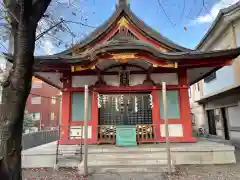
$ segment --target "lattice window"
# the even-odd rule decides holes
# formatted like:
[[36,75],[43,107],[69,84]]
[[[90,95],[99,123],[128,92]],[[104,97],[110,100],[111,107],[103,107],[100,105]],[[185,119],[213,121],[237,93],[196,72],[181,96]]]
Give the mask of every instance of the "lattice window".
[[152,109],[150,101],[150,96],[147,92],[146,94],[122,94],[100,95],[103,96],[108,96],[107,101],[105,101],[105,104],[100,107],[99,112],[99,124],[102,125],[127,125],[148,124],[152,124]]

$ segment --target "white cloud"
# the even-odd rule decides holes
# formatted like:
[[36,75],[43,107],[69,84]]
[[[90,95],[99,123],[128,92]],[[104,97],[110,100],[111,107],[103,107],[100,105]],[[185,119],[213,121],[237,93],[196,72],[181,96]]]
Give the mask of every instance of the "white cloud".
[[194,24],[209,23],[213,21],[217,16],[219,12],[221,9],[229,7],[229,6],[234,4],[238,2],[240,0],[220,0],[211,8],[210,12],[209,12],[206,14],[198,17],[194,20]]
[[43,45],[43,49],[46,54],[50,55],[51,54],[55,54],[55,49],[54,51],[55,47],[51,41],[49,40],[45,40],[47,41],[44,41]]

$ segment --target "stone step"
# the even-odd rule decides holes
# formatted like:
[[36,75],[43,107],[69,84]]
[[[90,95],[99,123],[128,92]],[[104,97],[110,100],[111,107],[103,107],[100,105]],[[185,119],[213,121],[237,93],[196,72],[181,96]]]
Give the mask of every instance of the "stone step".
[[[89,172],[100,173],[157,173],[168,172],[168,166],[164,165],[156,165],[158,166],[150,165],[139,165],[129,166],[123,165],[119,165],[117,166],[90,166],[89,168]],[[175,166],[171,166],[172,172],[174,172],[176,171]]]
[[106,165],[110,166],[127,165],[139,165],[143,164],[154,165],[163,165],[167,164],[167,160],[155,160],[139,159],[119,159],[121,158],[115,160],[107,160],[109,159],[98,161],[100,160],[96,160],[90,161],[88,162],[89,166],[102,166]]
[[[98,165],[88,164],[88,170],[90,174],[91,172],[98,173],[140,173],[155,173],[168,172],[168,166],[165,164],[160,164],[156,165],[150,164],[141,164],[135,165],[137,164],[131,165],[127,164],[121,165]],[[71,162],[72,163],[64,163],[60,162],[57,167],[56,165],[55,167],[59,168],[64,167],[69,167],[77,169],[81,171],[83,171],[83,164],[79,164]],[[176,170],[174,165],[171,166],[172,172],[174,172]]]
[[128,152],[124,153],[103,153],[89,154],[88,157],[89,160],[94,160],[114,159],[123,158],[130,159],[128,158],[133,159],[137,158],[144,159],[165,159],[167,158],[167,154],[164,152],[146,152],[126,153]]
[[[105,159],[107,160],[96,160],[88,161],[88,166],[91,167],[91,166],[96,167],[109,166],[107,167],[120,166],[133,166],[146,165],[150,166],[159,165],[165,165],[167,164],[167,160],[155,160],[137,159],[121,159],[111,160]],[[58,163],[58,166],[61,167],[78,167],[80,163],[81,163],[79,159],[60,159]],[[173,165],[173,160],[172,163]]]

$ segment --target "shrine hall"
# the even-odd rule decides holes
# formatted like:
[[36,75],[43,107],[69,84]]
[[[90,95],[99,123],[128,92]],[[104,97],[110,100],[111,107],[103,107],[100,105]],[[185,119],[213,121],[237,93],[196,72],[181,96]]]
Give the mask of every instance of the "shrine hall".
[[[206,52],[192,50],[178,45],[164,37],[158,32],[154,30],[143,22],[131,11],[131,7],[127,0],[119,0],[115,11],[109,19],[86,38],[71,48],[55,55],[41,56],[35,56],[34,72],[36,77],[58,88],[62,91],[62,106],[61,133],[60,144],[76,144],[81,137],[81,128],[76,128],[82,126],[84,122],[84,86],[88,85],[89,89],[88,114],[88,144],[117,144],[125,139],[127,145],[128,144],[165,142],[165,124],[163,114],[162,87],[162,82],[166,82],[167,95],[169,139],[172,142],[196,142],[197,138],[193,138],[188,89],[190,85],[204,78],[220,67],[230,65],[233,59],[237,57],[240,53],[240,49],[234,49]],[[10,62],[11,57],[7,56]]]

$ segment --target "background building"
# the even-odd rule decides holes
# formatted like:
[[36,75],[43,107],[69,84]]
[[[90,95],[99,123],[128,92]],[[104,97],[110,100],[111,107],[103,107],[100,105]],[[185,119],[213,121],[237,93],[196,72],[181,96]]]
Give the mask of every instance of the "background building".
[[33,78],[32,83],[32,88],[26,104],[26,109],[31,116],[32,120],[36,121],[36,126],[42,129],[47,129],[53,127],[57,127],[59,121],[60,105],[60,98],[61,100],[60,92],[59,90],[44,82],[36,78]]
[[[240,56],[234,60],[231,65],[220,68],[217,68],[209,74],[205,79],[198,82],[191,86],[189,90],[191,94],[190,100],[191,110],[194,116],[193,120],[195,123],[196,128],[203,127],[207,129],[208,133],[225,139],[237,140],[240,136],[240,120],[239,122],[240,114],[240,96],[239,92],[240,86]],[[218,16],[209,30],[197,47],[198,50],[209,51],[236,48],[240,46],[240,4],[238,3],[230,7],[221,10]]]
[[[60,107],[61,101],[60,102],[61,96],[60,91],[56,88],[34,77],[32,81],[32,88],[26,104],[26,113],[34,122],[30,124],[35,124],[33,129],[36,131],[42,129],[47,129],[53,127],[57,127],[59,120]],[[10,62],[9,64],[4,57],[5,56],[0,56],[0,81],[1,81],[12,66]],[[0,88],[0,105],[2,101],[1,85]]]

